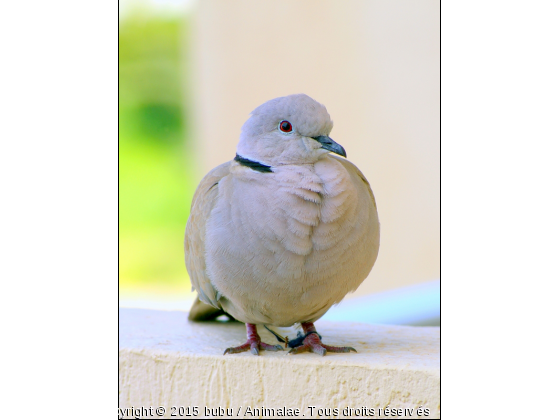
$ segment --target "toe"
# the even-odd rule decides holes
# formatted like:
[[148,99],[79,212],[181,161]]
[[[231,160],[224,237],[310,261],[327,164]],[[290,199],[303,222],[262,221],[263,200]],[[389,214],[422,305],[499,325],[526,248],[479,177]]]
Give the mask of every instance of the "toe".
[[250,344],[246,343],[242,345],[237,347],[231,347],[226,349],[223,354],[234,354],[243,352],[249,350],[249,345]]
[[292,348],[291,349],[288,353],[290,355],[302,353],[310,350],[310,347],[306,345],[303,345],[299,346]]
[[353,352],[357,353],[357,351],[355,348],[351,347],[340,347],[324,345],[325,349],[329,352],[336,353],[346,353]]
[[312,347],[312,351],[316,354],[318,354],[322,356],[325,356],[327,352],[327,349],[319,345],[313,345]]
[[262,341],[259,346],[260,349],[263,350],[278,352],[276,351],[281,351],[284,349],[279,345],[270,345],[266,343],[262,343]]

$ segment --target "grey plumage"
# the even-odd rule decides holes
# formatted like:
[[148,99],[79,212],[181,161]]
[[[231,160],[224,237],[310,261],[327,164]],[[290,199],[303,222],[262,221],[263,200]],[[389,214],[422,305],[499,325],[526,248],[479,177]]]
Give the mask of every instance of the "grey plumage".
[[[337,147],[325,144],[333,125],[325,107],[307,96],[300,94],[273,99],[255,109],[243,127],[237,150],[239,157],[270,167],[270,172],[256,170],[235,160],[223,164],[210,171],[201,182],[194,196],[185,236],[185,260],[192,284],[204,305],[196,303],[189,318],[195,320],[211,313],[206,305],[226,312],[238,320],[246,323],[285,326],[303,322],[314,322],[348,293],[355,290],[368,275],[377,257],[379,246],[379,225],[375,200],[369,184],[362,173],[350,161],[330,154],[329,149],[342,154]],[[283,133],[278,124],[289,120],[292,132]]]

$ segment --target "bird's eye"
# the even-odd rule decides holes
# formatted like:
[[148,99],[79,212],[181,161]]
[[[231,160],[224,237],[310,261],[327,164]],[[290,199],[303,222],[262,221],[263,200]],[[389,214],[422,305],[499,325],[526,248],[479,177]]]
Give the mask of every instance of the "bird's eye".
[[279,129],[283,132],[288,133],[292,131],[292,126],[290,122],[285,120],[279,123]]

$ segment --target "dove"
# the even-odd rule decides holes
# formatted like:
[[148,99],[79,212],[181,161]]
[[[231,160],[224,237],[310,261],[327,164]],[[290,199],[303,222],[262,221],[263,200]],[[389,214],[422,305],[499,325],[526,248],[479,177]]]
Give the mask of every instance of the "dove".
[[200,301],[193,305],[188,319],[201,320],[222,313],[246,324],[247,341],[239,346],[226,349],[224,354],[249,351],[258,356],[260,350],[278,351],[283,347],[262,342],[256,325],[283,327],[300,325],[304,332],[291,346],[290,354],[310,351],[323,356],[328,352],[356,352],[353,347],[338,347],[324,344],[313,323],[350,292],[355,291],[369,274],[377,258],[380,240],[380,229],[375,199],[370,185],[358,168],[346,158],[346,150],[329,136],[334,125],[324,105],[304,94],[296,94],[270,100],[256,108],[242,127],[235,158],[211,170],[201,181],[194,195],[185,233],[185,262],[191,281]]

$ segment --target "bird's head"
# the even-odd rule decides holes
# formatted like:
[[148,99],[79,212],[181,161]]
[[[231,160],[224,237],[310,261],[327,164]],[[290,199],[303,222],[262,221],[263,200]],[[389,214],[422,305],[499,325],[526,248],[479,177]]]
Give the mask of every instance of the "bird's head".
[[245,158],[271,166],[290,164],[297,164],[316,163],[325,153],[332,152],[346,157],[345,149],[329,137],[333,124],[325,107],[305,94],[295,94],[270,100],[256,108],[243,126],[236,154]]

